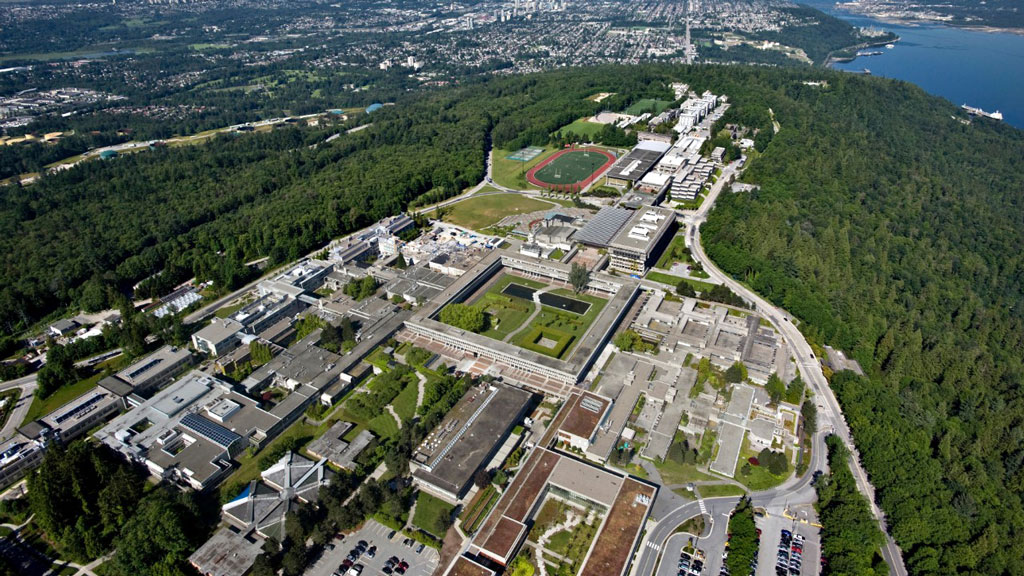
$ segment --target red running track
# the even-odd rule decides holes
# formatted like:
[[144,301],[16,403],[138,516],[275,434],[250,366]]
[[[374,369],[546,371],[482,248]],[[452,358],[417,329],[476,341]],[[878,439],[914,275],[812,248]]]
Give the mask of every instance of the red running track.
[[[569,149],[562,149],[529,170],[526,175],[526,179],[529,183],[542,188],[547,188],[567,185],[572,186],[578,185],[582,188],[588,185],[615,162],[615,157],[606,151],[595,148],[573,148]],[[603,155],[607,158],[606,162],[585,179],[577,183],[559,184],[546,183],[535,178],[535,173],[562,155],[579,151],[584,151],[595,152]]]

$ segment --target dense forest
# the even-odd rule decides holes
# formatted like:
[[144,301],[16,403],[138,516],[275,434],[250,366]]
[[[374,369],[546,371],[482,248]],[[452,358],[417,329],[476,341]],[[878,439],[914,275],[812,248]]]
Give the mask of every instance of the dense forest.
[[755,193],[721,196],[703,232],[709,255],[727,271],[797,316],[811,341],[845,349],[863,364],[867,377],[841,371],[831,380],[895,537],[913,574],[1024,574],[1024,392],[1024,211],[1022,207],[1024,134],[1008,126],[979,121],[966,125],[952,118],[952,106],[906,83],[836,74],[824,88],[783,81],[763,95],[782,127],[761,155],[751,162],[744,179],[761,186]]

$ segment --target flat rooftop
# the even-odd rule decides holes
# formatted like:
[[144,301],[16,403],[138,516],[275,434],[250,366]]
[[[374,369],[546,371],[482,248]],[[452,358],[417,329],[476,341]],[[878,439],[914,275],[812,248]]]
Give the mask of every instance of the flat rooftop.
[[[502,563],[507,563],[520,542],[524,539],[531,517],[550,486],[555,486],[605,507],[607,515],[583,570],[595,575],[620,576],[631,554],[650,508],[656,488],[583,461],[538,446],[533,452],[503,494],[473,540],[472,545],[482,554]],[[623,546],[630,542],[634,546]]]
[[656,207],[643,207],[633,212],[628,222],[624,225],[610,242],[608,246],[619,247],[644,252],[650,249],[675,222],[675,215],[673,211]]
[[583,228],[575,234],[574,241],[585,244],[606,247],[633,215],[633,211],[624,208],[612,206],[603,208],[585,224]]
[[464,556],[460,556],[456,561],[448,572],[446,576],[494,576],[494,571],[483,566]]
[[533,394],[523,390],[499,384],[479,386],[469,391],[420,445],[412,458],[419,465],[413,476],[422,481],[459,496],[469,484],[478,468],[486,463],[524,413]]
[[646,141],[638,144],[633,150],[616,162],[606,175],[610,178],[635,182],[641,179],[660,159],[664,153],[670,149],[672,145],[662,142]]
[[118,378],[134,387],[138,386],[154,376],[160,375],[169,367],[187,360],[192,355],[186,347],[163,346],[152,354],[130,365],[126,368],[116,373]]
[[646,520],[656,492],[654,487],[639,482],[631,478],[625,478],[614,503],[583,567],[580,576],[620,576],[624,571],[633,553],[638,538]]
[[590,392],[584,392],[570,396],[563,408],[567,413],[558,430],[581,438],[590,439],[601,423],[611,403],[609,399],[603,397]]

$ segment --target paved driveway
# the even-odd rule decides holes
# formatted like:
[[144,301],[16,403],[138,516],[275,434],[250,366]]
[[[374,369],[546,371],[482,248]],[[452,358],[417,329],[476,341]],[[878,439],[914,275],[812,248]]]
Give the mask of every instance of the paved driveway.
[[409,566],[405,576],[431,576],[439,560],[438,550],[425,546],[421,553],[416,553],[419,543],[407,546],[402,543],[407,538],[398,532],[390,541],[388,537],[392,530],[371,519],[359,530],[348,535],[342,540],[333,540],[334,550],[327,549],[315,564],[306,570],[306,576],[331,576],[360,540],[365,540],[369,546],[377,546],[375,557],[370,559],[365,553],[357,562],[365,567],[361,576],[385,576],[382,569],[386,561],[392,556],[407,562]]

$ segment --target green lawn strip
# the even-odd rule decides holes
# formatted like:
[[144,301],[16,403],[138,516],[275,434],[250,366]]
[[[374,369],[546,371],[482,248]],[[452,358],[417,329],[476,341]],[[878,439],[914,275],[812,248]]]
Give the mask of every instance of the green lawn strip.
[[743,488],[732,484],[717,484],[713,485],[704,485],[697,487],[702,498],[707,498],[733,496],[740,496],[747,492]]
[[418,380],[407,385],[392,402],[393,408],[402,420],[404,424],[412,420],[416,412],[416,404],[418,397]]
[[655,465],[665,484],[671,485],[688,483],[698,481],[714,480],[717,478],[699,470],[696,465],[691,463],[683,464],[667,458],[664,462],[654,464]]
[[417,499],[415,514],[412,521],[414,525],[438,538],[443,538],[449,524],[454,507],[440,499],[420,490]]
[[477,191],[474,195],[478,195],[486,193],[495,192],[500,192],[500,189],[490,185],[484,185],[481,189]]
[[236,304],[228,306],[224,306],[216,310],[217,311],[213,314],[218,318],[224,319],[233,314],[239,310],[247,304],[244,302],[240,302]]
[[78,397],[88,392],[96,386],[99,380],[103,377],[104,373],[100,372],[90,377],[72,385],[60,388],[45,399],[41,398],[37,395],[33,397],[32,403],[27,413],[23,424],[39,419]]
[[515,154],[518,150],[503,150],[497,149],[493,150],[492,157],[493,162],[492,171],[493,180],[498,184],[509,188],[522,189],[537,189],[525,181],[525,173],[551,155],[559,149],[552,147],[546,147],[544,152],[527,162],[508,159],[508,156]]
[[659,114],[667,108],[673,102],[657,99],[641,99],[633,104],[625,110],[625,114],[635,115],[639,115],[649,111],[653,106],[655,114]]
[[451,205],[449,213],[445,215],[444,220],[473,230],[481,230],[496,223],[506,216],[543,210],[551,208],[551,203],[513,193],[482,196],[474,196],[464,201]]
[[714,285],[710,283],[700,281],[671,275],[658,272],[651,270],[646,275],[646,279],[653,281],[658,282],[672,286],[676,286],[680,281],[684,281],[697,291],[703,293],[710,291]]
[[601,132],[605,125],[603,124],[588,121],[588,116],[577,120],[555,131],[555,133],[561,132],[563,135],[570,132],[578,135],[592,138]]

